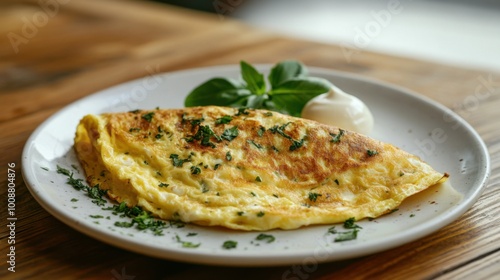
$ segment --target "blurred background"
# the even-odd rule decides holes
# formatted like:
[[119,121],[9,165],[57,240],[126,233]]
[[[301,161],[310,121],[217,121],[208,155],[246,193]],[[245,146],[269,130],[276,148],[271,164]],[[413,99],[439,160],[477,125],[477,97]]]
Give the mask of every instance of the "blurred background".
[[227,18],[237,19],[250,25],[288,36],[329,43],[334,43],[346,47],[344,54],[349,61],[349,56],[361,51],[373,51],[439,62],[447,64],[487,70],[500,71],[500,0],[363,0],[351,1],[329,0],[216,0],[212,1],[178,0],[153,0],[155,1],[218,14],[222,21]]

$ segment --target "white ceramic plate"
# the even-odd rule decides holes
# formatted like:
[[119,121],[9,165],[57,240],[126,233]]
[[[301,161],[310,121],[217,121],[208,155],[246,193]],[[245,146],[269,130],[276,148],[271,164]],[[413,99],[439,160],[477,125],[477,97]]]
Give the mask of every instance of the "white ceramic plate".
[[[341,242],[333,242],[335,236],[327,233],[330,226],[315,226],[289,231],[276,230],[266,233],[275,236],[275,242],[255,241],[258,232],[242,232],[190,225],[180,228],[172,227],[164,230],[164,236],[158,236],[132,228],[120,228],[113,225],[117,221],[128,221],[94,204],[84,191],[78,191],[66,184],[67,177],[56,173],[57,165],[73,171],[75,178],[84,178],[72,148],[74,132],[80,118],[89,113],[128,111],[136,109],[171,108],[181,108],[185,97],[195,86],[215,76],[239,78],[239,66],[221,66],[175,72],[149,76],[113,87],[89,96],[69,105],[51,117],[36,129],[26,144],[23,152],[22,169],[26,184],[34,197],[46,210],[63,222],[77,230],[104,242],[139,253],[172,260],[208,264],[244,266],[259,266],[305,264],[312,264],[361,256],[389,249],[412,241],[432,233],[457,219],[477,200],[485,186],[490,171],[489,158],[486,147],[478,135],[467,123],[444,106],[404,89],[354,75],[323,69],[309,68],[310,75],[326,78],[345,91],[358,97],[368,105],[375,118],[374,138],[391,143],[420,156],[438,170],[452,174],[448,183],[425,191],[410,198],[402,204],[396,212],[371,221],[364,220],[357,223],[362,227],[356,240]],[[224,249],[222,245],[227,240],[237,241],[238,246],[233,249]],[[177,238],[183,241],[201,245],[196,248],[184,248]],[[271,65],[260,65],[258,69],[267,72]],[[97,214],[104,218],[95,218]]]

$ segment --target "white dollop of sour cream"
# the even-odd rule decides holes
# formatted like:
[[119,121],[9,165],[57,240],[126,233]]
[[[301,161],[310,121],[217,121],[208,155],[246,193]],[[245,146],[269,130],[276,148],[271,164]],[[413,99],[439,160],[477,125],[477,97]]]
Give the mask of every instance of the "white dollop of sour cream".
[[318,96],[310,100],[304,107],[301,114],[303,118],[314,120],[324,124],[335,126],[347,130],[353,131],[367,135],[371,133],[374,125],[374,119],[369,109],[361,100],[354,96],[347,94],[336,86],[332,86],[332,88],[326,93]]

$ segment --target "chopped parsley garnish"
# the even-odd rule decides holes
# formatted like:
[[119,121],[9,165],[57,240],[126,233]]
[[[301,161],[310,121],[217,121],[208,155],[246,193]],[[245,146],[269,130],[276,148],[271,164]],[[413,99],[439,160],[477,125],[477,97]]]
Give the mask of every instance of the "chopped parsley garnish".
[[[137,206],[129,208],[124,201],[121,204],[101,209],[114,211],[112,213],[116,215],[121,214],[121,217],[127,217],[132,219],[131,222],[121,221],[123,222],[115,222],[115,226],[120,227],[125,227],[129,228],[134,226],[140,230],[150,229],[155,235],[163,235],[162,229],[166,227],[165,221],[157,220],[148,212],[143,210]],[[82,183],[83,179],[73,179],[73,173],[68,170],[57,166],[57,173],[68,176],[67,184],[72,185],[75,189],[86,191],[88,196],[92,199],[92,202],[100,206],[106,205],[106,200],[102,198],[107,192],[107,190],[101,190],[98,183],[93,187],[86,186]],[[101,216],[96,215],[92,218],[101,218]],[[77,201],[77,199],[73,199],[70,201]]]
[[258,182],[262,182],[262,178],[259,176],[257,176],[255,180]]
[[172,164],[176,167],[182,167],[185,162],[190,162],[191,160],[191,156],[192,154],[189,155],[188,158],[184,159],[179,158],[179,155],[175,154],[171,154],[170,157],[171,160],[172,158]]
[[232,240],[227,240],[229,241],[225,241],[222,246],[225,249],[232,249],[237,247],[237,242]]
[[233,118],[232,116],[226,115],[224,116],[216,119],[215,124],[228,124]]
[[266,131],[265,127],[261,126],[260,126],[257,132],[258,136],[261,137],[262,137],[265,131]]
[[144,114],[140,117],[143,119],[147,121],[147,122],[151,122],[153,118],[154,114],[154,112],[151,112]]
[[220,164],[215,164],[214,166],[214,170],[216,170],[222,165]]
[[162,182],[160,182],[158,186],[161,187],[167,187],[170,185]]
[[343,227],[344,225],[344,228],[348,229],[363,228],[360,226],[355,224],[356,220],[354,217],[352,217],[350,218],[345,221],[344,222]]
[[73,176],[73,172],[63,168],[58,165],[56,173],[61,174],[67,176],[68,178],[66,183],[72,186],[77,190],[82,190],[86,191],[88,196],[93,199],[92,202],[100,206],[104,205],[106,201],[101,197],[107,193],[107,190],[100,190],[99,188],[99,184],[97,184],[93,187],[88,186],[83,183],[83,179],[75,179]]
[[317,193],[310,192],[308,195],[309,200],[313,202],[317,202],[316,201],[319,196],[323,196],[321,194]]
[[142,129],[139,128],[136,128],[134,127],[135,128],[130,128],[129,131],[130,133],[134,132],[138,132]]
[[201,124],[204,120],[204,118],[202,117],[196,119],[194,118],[187,118],[185,113],[182,114],[181,124],[184,124],[189,121],[192,126],[196,126]]
[[329,141],[334,143],[338,143],[340,142],[340,138],[343,136],[345,131],[341,129],[339,129],[339,133],[337,134],[330,133],[330,134],[332,137],[333,138]]
[[242,211],[238,211],[237,214],[239,216],[243,216],[244,214],[244,212]]
[[187,142],[191,142],[195,140],[200,140],[201,145],[210,147],[215,148],[215,144],[209,140],[213,137],[217,139],[215,140],[221,141],[221,138],[215,134],[213,130],[207,125],[204,126],[200,125],[195,135],[187,138],[185,138]]
[[94,219],[101,219],[105,217],[101,215],[100,215],[90,215],[88,216]]
[[42,167],[40,168],[46,171],[49,171],[49,168],[45,167]]
[[191,174],[195,174],[193,175],[199,174],[201,173],[201,169],[197,166],[192,166],[190,167],[191,173]]
[[260,211],[256,214],[258,218],[259,217],[262,217],[266,214],[264,212]]
[[239,108],[238,109],[238,110],[236,114],[236,116],[244,115],[248,115],[250,113],[246,110],[249,108],[245,107],[241,107]]
[[226,160],[231,161],[232,160],[232,156],[229,150],[226,154]]
[[257,148],[260,149],[264,148],[263,147],[263,146],[250,139],[246,141],[251,144]]
[[296,140],[294,139],[289,135],[285,133],[285,131],[286,127],[292,122],[289,122],[280,126],[276,125],[268,129],[274,134],[277,133],[282,136],[288,139],[292,142],[292,144],[289,148],[290,151],[293,151],[303,146],[305,138],[305,137],[300,140]]
[[181,240],[181,239],[176,233],[176,241],[179,243],[181,243],[183,248],[197,248],[202,244],[200,243],[194,244],[194,243],[186,241]]
[[268,242],[266,243],[271,243],[275,241],[275,237],[272,235],[262,233],[260,234],[256,237],[256,240],[264,240]]
[[379,153],[375,150],[367,150],[368,157],[369,156],[374,156],[378,154]]
[[359,230],[355,229],[354,230],[345,232],[339,232],[334,240],[334,242],[341,242],[346,241],[353,240],[357,238],[357,234]]
[[57,166],[57,171],[55,171],[59,174],[62,174],[68,176],[72,177],[70,176],[72,176],[72,172],[71,172],[68,170],[63,168],[58,165]]
[[356,239],[359,231],[362,227],[359,226],[355,224],[355,219],[356,218],[352,217],[344,221],[343,227],[347,229],[352,229],[349,231],[339,232],[333,227],[329,228],[328,231],[329,234],[336,234],[336,237],[334,238],[334,242],[340,242],[352,240]]
[[300,139],[302,140],[297,141],[292,139],[292,144],[289,148],[290,151],[293,151],[303,146],[304,142],[304,140],[305,138]]
[[145,230],[147,229],[153,232],[154,235],[163,235],[162,229],[166,228],[166,223],[160,220],[156,220],[150,213],[144,210],[137,206],[129,208],[124,201],[118,205],[114,205],[108,208],[103,208],[103,210],[112,210],[114,215],[121,214],[120,217],[127,217],[132,219],[131,222],[121,221],[123,222],[115,222],[115,226],[119,227],[130,228],[134,226],[140,230]]
[[237,126],[235,126],[229,129],[225,129],[221,136],[220,136],[221,138],[226,140],[231,141],[239,135],[239,132]]
[[71,202],[77,202],[78,200],[79,199],[73,198],[72,197]]
[[106,201],[106,200],[102,198],[107,192],[107,190],[102,190],[99,188],[99,184],[96,184],[95,186],[91,188],[87,188],[87,195],[94,200],[91,201],[99,206],[101,206],[105,205]]
[[338,186],[339,184],[339,183],[338,179],[335,179],[334,181]]
[[190,122],[192,126],[200,125],[204,120],[203,116],[202,118],[194,119],[193,118]]

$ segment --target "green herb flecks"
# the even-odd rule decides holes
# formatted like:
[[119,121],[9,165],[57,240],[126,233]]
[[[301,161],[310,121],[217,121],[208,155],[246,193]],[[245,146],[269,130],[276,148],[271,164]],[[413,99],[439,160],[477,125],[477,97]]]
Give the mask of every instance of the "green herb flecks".
[[334,242],[341,242],[346,241],[353,240],[357,238],[357,234],[359,230],[355,229],[354,230],[345,232],[341,232],[337,233],[337,235],[334,240]]
[[133,207],[128,207],[124,201],[118,205],[114,205],[107,208],[103,208],[103,210],[110,210],[114,215],[118,215],[123,218],[130,218],[130,221],[120,221],[113,223],[117,227],[130,228],[134,227],[139,230],[149,230],[155,235],[159,236],[163,235],[163,229],[167,228],[166,222],[159,220],[155,219],[150,213],[144,210],[137,206]]
[[239,132],[238,127],[234,126],[234,127],[227,129],[226,128],[220,137],[220,138],[224,139],[228,141],[231,141],[239,135]]
[[227,161],[231,161],[232,160],[232,156],[230,152],[231,151],[227,151],[225,156]]
[[352,217],[350,218],[345,221],[344,222],[343,227],[344,225],[344,228],[348,229],[363,228],[360,226],[355,224],[356,220],[354,217]]
[[262,126],[261,125],[257,131],[258,136],[261,137],[263,136],[265,131],[266,131],[265,127]]
[[102,198],[107,192],[107,190],[102,190],[99,188],[99,184],[97,184],[93,187],[88,186],[83,183],[83,179],[75,179],[73,172],[70,171],[57,165],[57,173],[67,176],[68,178],[66,183],[72,186],[77,190],[82,190],[86,192],[88,196],[92,199],[92,202],[100,206],[105,204],[106,200]]
[[285,132],[286,127],[290,124],[292,123],[290,122],[287,123],[280,126],[278,125],[272,126],[274,127],[269,128],[269,132],[270,131],[274,134],[278,133],[278,134],[292,142],[291,146],[289,148],[290,151],[293,151],[303,146],[305,138],[305,137],[300,140],[296,140]]
[[251,144],[258,149],[263,149],[263,146],[250,139],[246,141],[248,142],[247,143]]
[[217,118],[215,122],[216,125],[221,124],[226,124],[230,123],[231,120],[232,122],[233,117],[228,115],[226,115],[220,118]]
[[315,202],[316,202],[316,201],[319,196],[323,196],[321,194],[312,192],[309,192],[308,197],[310,201]]
[[198,248],[201,244],[202,243],[198,243],[196,244],[192,242],[180,240],[182,239],[176,234],[175,237],[177,242],[181,244],[183,248]]
[[359,231],[362,227],[358,225],[355,224],[355,219],[356,218],[352,217],[343,222],[343,227],[346,229],[352,229],[348,231],[340,231],[336,230],[335,226],[328,229],[328,233],[331,234],[335,234],[334,242],[342,242],[356,239]]
[[335,143],[339,143],[341,138],[344,134],[345,131],[341,129],[339,129],[339,133],[337,134],[330,133],[330,136],[332,136],[332,139],[329,141]]
[[[120,227],[135,227],[140,230],[148,230],[152,231],[154,235],[163,235],[162,229],[166,227],[166,223],[160,220],[156,220],[149,212],[143,210],[139,207],[128,207],[124,201],[118,205],[112,205],[111,207],[101,208],[104,210],[110,210],[115,215],[119,215],[122,217],[127,217],[131,219],[130,223],[127,221],[115,222],[115,226]],[[99,185],[97,184],[93,187],[86,186],[82,183],[83,179],[77,179],[73,178],[73,173],[59,166],[57,168],[57,173],[67,176],[68,178],[67,184],[71,185],[76,189],[86,191],[88,196],[92,199],[92,202],[100,206],[104,206],[107,202],[103,197],[108,191],[99,189]],[[72,201],[77,201],[76,199],[72,199]]]
[[190,154],[187,158],[183,159],[179,158],[179,155],[177,154],[170,154],[170,156],[169,156],[172,161],[172,164],[176,167],[182,167],[185,162],[190,162],[192,154]]
[[154,112],[151,112],[141,115],[141,118],[147,121],[147,122],[151,122],[153,118],[154,114]]
[[190,169],[191,170],[191,174],[196,175],[201,173],[201,169],[197,166],[191,166]]
[[236,248],[238,243],[236,242],[238,241],[229,240],[227,241],[225,241],[222,246],[225,249],[232,249]]
[[367,155],[371,157],[376,155],[379,153],[375,150],[369,150],[368,148],[367,153]]
[[208,146],[212,148],[215,148],[216,146],[211,140],[212,137],[216,139],[216,140],[220,142],[221,138],[217,135],[214,132],[208,125],[200,125],[195,135],[185,138],[187,142],[192,142],[195,140],[199,140],[201,145],[204,146]]
[[275,237],[272,235],[262,233],[258,235],[255,239],[261,241],[266,241],[267,243],[271,243],[275,241]]
[[248,107],[241,107],[237,109],[237,114],[236,112],[235,116],[247,115],[249,114],[248,109]]

